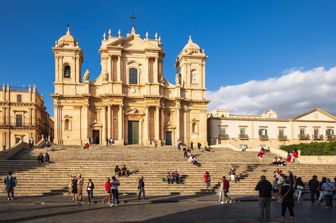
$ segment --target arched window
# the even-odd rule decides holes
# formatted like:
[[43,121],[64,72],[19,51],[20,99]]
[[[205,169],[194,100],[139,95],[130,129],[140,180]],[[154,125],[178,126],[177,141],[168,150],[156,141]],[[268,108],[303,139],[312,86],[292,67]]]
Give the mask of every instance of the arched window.
[[138,82],[137,69],[135,68],[130,68],[129,71],[129,84],[138,84]]
[[65,65],[64,68],[64,78],[70,78],[71,76],[71,67],[69,65]]
[[192,133],[198,133],[198,126],[196,122],[193,122],[192,125]]
[[191,75],[191,82],[194,83],[198,83],[198,76],[196,70],[192,70]]
[[65,131],[66,130],[70,130],[70,120],[69,119],[65,119],[64,126]]

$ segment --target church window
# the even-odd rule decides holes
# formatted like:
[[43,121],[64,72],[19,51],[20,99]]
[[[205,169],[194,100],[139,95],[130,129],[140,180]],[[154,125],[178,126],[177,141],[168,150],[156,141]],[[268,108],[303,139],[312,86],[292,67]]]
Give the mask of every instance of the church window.
[[22,127],[23,125],[23,116],[21,114],[17,114],[16,117],[16,127]]
[[129,84],[138,84],[138,77],[137,73],[138,73],[136,68],[130,68],[129,71]]
[[22,96],[23,95],[19,94],[17,96],[17,102],[22,102]]
[[198,133],[198,126],[196,122],[193,122],[192,125],[192,133]]
[[70,120],[69,119],[65,119],[64,126],[65,131],[66,130],[70,130]]
[[198,81],[198,79],[197,74],[195,70],[194,69],[191,73],[191,79],[192,83],[197,83]]
[[71,76],[71,67],[69,65],[65,65],[64,68],[64,78],[70,78]]

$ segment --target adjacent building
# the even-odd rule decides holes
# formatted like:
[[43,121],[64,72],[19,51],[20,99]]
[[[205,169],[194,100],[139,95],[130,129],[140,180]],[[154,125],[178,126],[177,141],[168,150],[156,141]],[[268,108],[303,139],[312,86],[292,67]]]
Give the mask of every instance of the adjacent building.
[[78,145],[88,142],[99,144],[105,144],[106,140],[112,138],[116,144],[122,145],[127,144],[156,145],[174,145],[179,138],[185,143],[195,142],[207,144],[207,106],[209,101],[206,99],[205,68],[207,57],[204,52],[190,37],[188,42],[177,57],[175,65],[176,69],[176,79],[174,84],[168,82],[163,73],[164,52],[160,37],[156,33],[152,40],[146,32],[143,39],[132,26],[131,32],[123,37],[120,31],[113,36],[111,31],[104,35],[99,51],[101,59],[101,71],[91,79],[89,69],[82,73],[82,65],[84,58],[83,52],[78,42],[71,34],[68,27],[66,34],[56,41],[53,51],[55,59],[55,77],[53,98],[54,104],[55,137],[54,142],[60,145]]
[[33,138],[36,143],[43,138],[46,137],[52,140],[53,134],[53,122],[46,110],[44,103],[44,98],[38,92],[35,85],[31,87],[15,87],[7,85],[4,85],[0,91],[0,141],[1,149],[4,150],[9,148],[21,141],[28,142]]
[[220,145],[231,144],[237,146],[249,145],[249,147],[257,147],[261,146],[268,147],[277,147],[281,145],[285,145],[299,143],[305,143],[314,141],[318,142],[335,140],[336,118],[335,116],[319,108],[316,108],[292,118],[286,119],[282,118],[278,118],[277,113],[272,110],[268,110],[260,115],[236,115],[232,114],[226,109],[217,109],[209,113],[208,122],[208,141],[210,145]]

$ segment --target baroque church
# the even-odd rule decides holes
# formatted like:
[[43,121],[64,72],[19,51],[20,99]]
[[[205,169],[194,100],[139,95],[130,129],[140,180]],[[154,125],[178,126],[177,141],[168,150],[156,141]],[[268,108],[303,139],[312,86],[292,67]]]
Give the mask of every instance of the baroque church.
[[160,38],[156,33],[154,39],[150,39],[147,32],[142,39],[133,26],[129,34],[122,36],[120,31],[114,36],[109,29],[108,35],[104,34],[99,51],[101,59],[101,72],[93,76],[88,69],[82,73],[82,65],[84,58],[83,52],[77,40],[71,35],[69,27],[64,35],[56,41],[53,50],[55,61],[55,77],[53,98],[54,104],[54,121],[55,127],[54,142],[59,145],[79,145],[88,142],[104,145],[107,139],[113,139],[115,144],[124,145],[128,144],[153,145],[176,145],[177,139],[187,144],[199,142],[203,145],[207,144],[207,106],[209,102],[206,98],[205,73],[205,63],[207,59],[204,50],[192,41],[191,37],[178,56],[175,63],[176,71],[175,85],[166,80],[163,73],[163,64],[165,53]]

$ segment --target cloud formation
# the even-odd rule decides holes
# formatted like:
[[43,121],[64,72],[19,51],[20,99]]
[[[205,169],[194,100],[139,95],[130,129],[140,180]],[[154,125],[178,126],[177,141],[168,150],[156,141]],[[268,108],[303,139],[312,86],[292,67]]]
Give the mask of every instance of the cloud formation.
[[211,111],[216,108],[228,108],[230,113],[239,114],[259,114],[270,108],[277,112],[279,117],[286,118],[295,116],[316,107],[324,109],[332,114],[336,114],[336,66],[328,70],[322,67],[318,67],[307,71],[299,70],[290,70],[279,77],[271,78],[259,81],[253,80],[238,85],[226,86],[222,86],[216,91],[209,91],[207,96],[211,101],[209,105],[209,110]]

